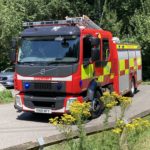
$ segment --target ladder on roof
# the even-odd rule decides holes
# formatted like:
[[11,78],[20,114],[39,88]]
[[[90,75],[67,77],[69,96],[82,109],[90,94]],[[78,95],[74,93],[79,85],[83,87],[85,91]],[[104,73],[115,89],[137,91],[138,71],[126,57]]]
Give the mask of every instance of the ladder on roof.
[[46,25],[44,26],[60,25],[76,25],[80,27],[87,28],[97,29],[101,29],[98,25],[93,22],[90,18],[84,15],[81,17],[66,17],[65,20],[61,20],[47,21],[30,22],[24,22],[23,25],[24,28],[36,26],[40,26],[44,25],[42,26]]
[[69,17],[66,17],[66,20],[71,21],[72,21],[79,26],[84,26],[82,27],[97,29],[101,29],[98,25],[93,22],[90,18],[84,15],[82,16],[84,17],[71,17],[73,18]]

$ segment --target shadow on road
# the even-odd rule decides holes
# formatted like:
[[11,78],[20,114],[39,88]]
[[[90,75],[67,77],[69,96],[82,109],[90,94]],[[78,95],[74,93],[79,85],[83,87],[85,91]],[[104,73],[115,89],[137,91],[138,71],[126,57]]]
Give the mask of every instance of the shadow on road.
[[139,93],[141,91],[137,89],[135,92],[135,94]]
[[[59,114],[50,114],[52,115],[46,114],[39,114],[26,112],[21,114],[17,117],[17,120],[24,121],[41,122],[39,123],[49,123],[49,119],[52,118],[56,117],[56,116],[60,117],[63,115]],[[85,120],[84,121],[85,124],[91,121],[93,119],[89,118]]]
[[40,114],[27,112],[23,112],[25,113],[20,113],[22,114],[18,115],[17,120],[28,121],[40,122],[44,123],[48,123],[50,118],[53,118],[57,116],[61,117],[60,113],[59,115],[57,114],[58,115],[54,114],[56,115],[52,114]]
[[[131,93],[128,93],[122,96],[131,97],[130,94]],[[137,89],[134,94],[136,94],[140,92],[141,91]]]

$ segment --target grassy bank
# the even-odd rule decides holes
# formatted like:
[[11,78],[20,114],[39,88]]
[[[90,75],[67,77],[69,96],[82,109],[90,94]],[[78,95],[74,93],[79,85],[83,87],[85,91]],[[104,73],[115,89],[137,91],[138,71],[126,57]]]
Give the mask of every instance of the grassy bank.
[[[113,133],[112,130],[107,130],[109,131],[104,131],[91,135],[90,135],[86,137],[86,149],[84,150],[120,150],[119,144],[119,140],[118,135]],[[144,130],[138,134],[135,135],[137,136],[128,135],[128,149],[126,150],[149,150],[150,148],[150,128],[148,129],[144,131]],[[70,146],[71,144],[73,145],[71,147],[75,150],[80,150],[79,143],[78,144],[78,139],[73,139],[75,140],[71,140],[68,142],[66,141],[59,144],[57,144],[44,148],[44,150],[57,150],[62,149],[67,150],[71,150]],[[150,115],[144,118],[150,121]]]
[[[85,144],[86,149],[84,150],[119,150],[118,140],[117,135],[115,135],[109,130],[110,131],[105,131],[91,135],[87,136],[86,139],[86,146]],[[74,140],[67,142],[66,141],[59,144],[54,145],[44,148],[44,150],[58,150],[62,149],[67,150],[71,150],[73,147],[73,150],[80,150],[80,147],[77,139],[75,140]],[[70,148],[70,146],[72,143],[72,148]]]
[[12,102],[13,100],[12,94],[10,90],[6,90],[4,91],[0,91],[0,104]]

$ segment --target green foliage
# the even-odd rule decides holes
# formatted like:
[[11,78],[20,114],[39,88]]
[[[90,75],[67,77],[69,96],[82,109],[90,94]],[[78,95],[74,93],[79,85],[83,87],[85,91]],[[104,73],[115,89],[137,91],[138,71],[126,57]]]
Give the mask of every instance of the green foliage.
[[2,92],[0,92],[0,103],[8,103],[13,101],[13,99],[11,91],[7,90],[6,90]]
[[122,21],[117,21],[117,15],[115,11],[108,11],[109,13],[108,12],[105,16],[104,14],[104,20],[103,18],[101,25],[102,23],[102,28],[110,31],[113,33],[113,36],[118,36],[119,37],[120,36],[120,32],[122,24]]
[[[83,150],[120,150],[119,148],[118,141],[118,135],[116,135],[110,131],[102,131],[104,132],[97,133],[93,135],[87,136],[87,141],[85,145],[85,148]],[[44,148],[44,150],[57,150],[61,149],[70,150],[82,150],[80,147],[77,148],[77,145],[79,145],[78,140],[78,139],[74,139],[70,142],[72,143],[72,147],[70,149],[70,144],[69,146],[68,142],[63,142],[57,145],[54,145]]]
[[89,17],[103,28],[112,32],[114,36],[119,36],[123,42],[132,42],[141,44],[143,55],[143,61],[144,79],[150,78],[150,66],[149,68],[150,61],[149,56],[150,58],[150,29],[149,31],[150,25],[150,0],[128,0],[124,1],[120,0],[111,0],[113,1],[105,0],[61,0],[4,0],[0,0],[0,61],[0,70],[4,69],[6,66],[10,65],[9,57],[9,53],[11,49],[11,41],[12,37],[17,37],[22,30],[22,22],[25,21],[44,20],[59,19],[63,19],[67,16],[80,16],[85,15],[89,16]]
[[150,58],[149,60],[150,54],[150,29],[149,31],[150,27],[150,1],[148,0],[146,0],[146,2],[145,0],[143,4],[142,2],[142,8],[138,10],[137,9],[134,15],[131,20],[131,25],[134,26],[134,34],[136,41],[140,42],[139,43],[142,47],[143,63],[143,75],[144,79],[149,79],[150,77],[150,68],[149,63],[150,65]]

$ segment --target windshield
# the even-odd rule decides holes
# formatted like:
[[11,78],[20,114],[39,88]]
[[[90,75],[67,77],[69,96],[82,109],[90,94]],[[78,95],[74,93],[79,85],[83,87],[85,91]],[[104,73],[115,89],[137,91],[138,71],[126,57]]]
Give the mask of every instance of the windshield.
[[77,62],[79,57],[79,37],[73,36],[64,36],[66,37],[58,36],[60,37],[56,37],[36,38],[24,38],[22,39],[20,47],[19,46],[18,62],[23,63],[28,62],[26,63],[41,62]]

